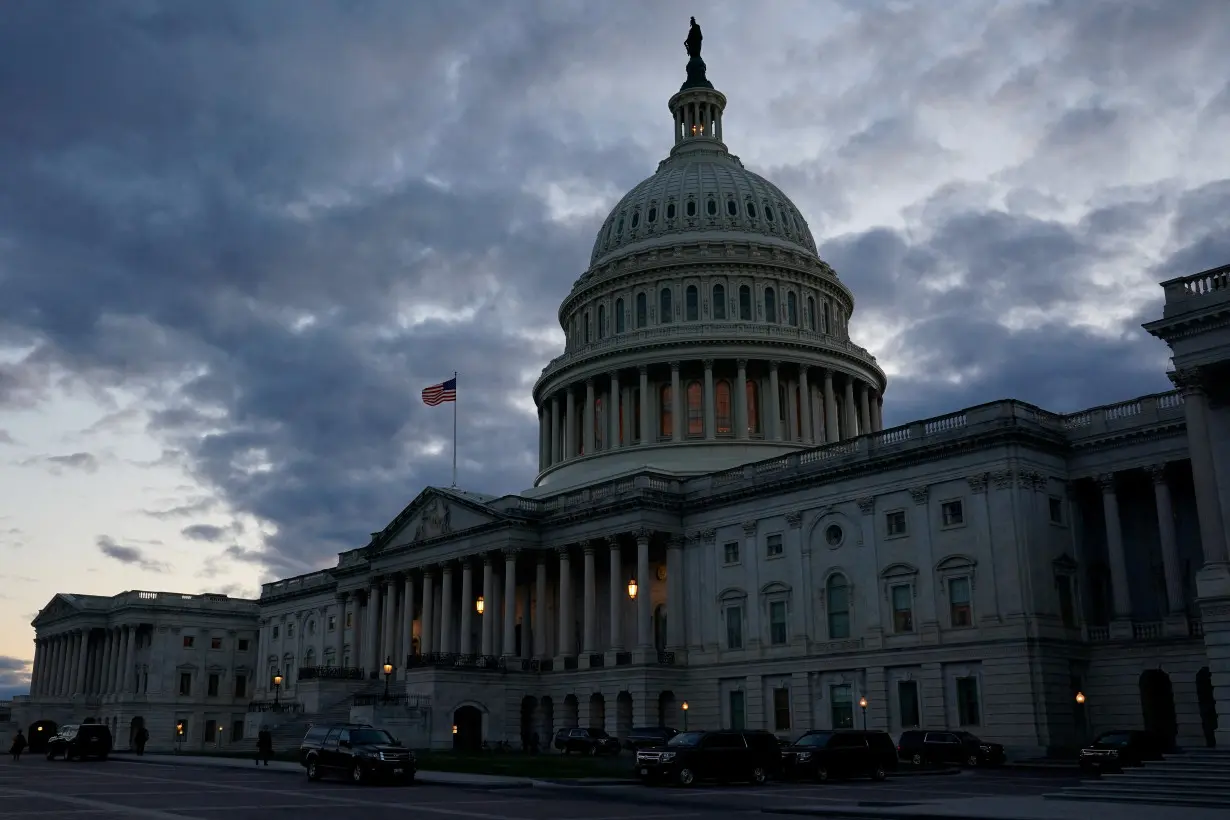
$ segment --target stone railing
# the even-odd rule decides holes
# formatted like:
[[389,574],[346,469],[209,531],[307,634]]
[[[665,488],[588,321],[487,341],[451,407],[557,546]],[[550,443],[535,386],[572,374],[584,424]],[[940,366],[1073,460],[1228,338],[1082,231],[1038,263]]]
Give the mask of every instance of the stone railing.
[[303,705],[296,702],[267,702],[253,701],[248,704],[248,713],[261,713],[298,714],[303,712]]
[[1117,431],[1126,427],[1139,426],[1172,418],[1183,419],[1183,396],[1178,390],[1141,397],[1117,404],[1107,405],[1060,416],[1052,417],[1070,436],[1081,437],[1100,434],[1112,429]]
[[363,681],[365,677],[362,669],[353,667],[311,666],[298,668],[297,679],[301,681],[306,680],[346,680]]
[[1215,295],[1230,297],[1230,264],[1220,267],[1162,282],[1167,305]]
[[320,587],[326,587],[335,582],[332,574],[327,571],[320,571],[274,582],[263,584],[262,588],[261,597],[284,595]]

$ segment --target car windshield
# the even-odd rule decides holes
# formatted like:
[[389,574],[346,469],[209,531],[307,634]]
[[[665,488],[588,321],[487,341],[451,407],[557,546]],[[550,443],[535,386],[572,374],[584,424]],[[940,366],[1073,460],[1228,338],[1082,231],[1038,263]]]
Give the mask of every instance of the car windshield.
[[372,745],[383,744],[387,745],[395,743],[394,739],[386,731],[375,729],[362,729],[358,730],[351,730],[350,737],[351,743],[355,745]]
[[795,744],[796,746],[823,747],[827,745],[828,741],[832,735],[826,732],[809,734],[799,737]]
[[1100,736],[1096,742],[1107,745],[1118,746],[1125,746],[1129,744],[1131,740],[1131,735],[1125,732],[1112,732]]
[[671,738],[667,743],[668,746],[697,746],[703,734],[702,732],[683,732]]
[[962,731],[954,733],[962,740],[975,743],[982,743],[981,739],[969,732]]

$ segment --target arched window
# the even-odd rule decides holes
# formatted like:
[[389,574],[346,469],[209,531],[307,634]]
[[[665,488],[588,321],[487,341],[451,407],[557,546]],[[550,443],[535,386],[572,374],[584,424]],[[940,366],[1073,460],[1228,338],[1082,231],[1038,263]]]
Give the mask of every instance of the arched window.
[[584,343],[589,344],[591,340],[590,312],[586,311],[583,317],[583,323]]
[[816,305],[814,297],[809,296],[807,300],[807,309],[809,329],[813,332],[817,332],[817,326]]
[[615,334],[621,334],[625,332],[624,300],[620,298],[615,301]]
[[703,387],[699,381],[690,381],[687,386],[686,392],[687,408],[687,436],[703,436],[705,432],[704,427],[704,416]]
[[647,297],[645,293],[641,292],[636,295],[636,327],[639,329],[647,326]]
[[798,315],[797,295],[792,291],[787,292],[787,310],[788,324],[793,327],[799,326]]
[[673,434],[673,410],[671,388],[669,385],[663,385],[660,389],[660,406],[659,410],[660,422],[660,428],[659,435],[665,437],[671,437]]
[[597,338],[601,340],[606,336],[606,312],[605,305],[599,304],[597,311]]
[[850,635],[850,609],[848,584],[845,576],[839,573],[833,573],[826,583],[826,600],[828,631],[828,638],[832,640],[847,639]]
[[686,288],[685,295],[685,319],[688,321],[697,321],[699,318],[699,301],[698,288],[694,285],[690,285]]
[[733,428],[733,417],[731,387],[730,382],[726,380],[719,380],[715,386],[715,419],[717,435],[727,436],[732,434]]
[[745,387],[747,402],[747,422],[749,435],[761,434],[759,392],[757,382],[752,379],[747,379]]
[[305,667],[314,667],[316,663],[315,649],[309,648],[305,654],[305,659],[304,663]]
[[602,450],[603,446],[604,437],[603,433],[605,428],[603,411],[604,407],[604,400],[600,397],[596,397],[594,403],[593,410],[594,422],[594,438],[595,452]]
[[659,318],[659,323],[663,324],[672,322],[673,312],[672,293],[670,287],[663,287],[660,293]]
[[764,291],[764,301],[766,322],[777,323],[778,321],[776,297],[774,289],[770,287],[766,287]]
[[739,289],[739,321],[753,321],[752,300],[752,295],[750,286],[746,285],[742,285]]
[[716,320],[726,320],[725,295],[724,286],[721,284],[715,284],[712,289],[712,318]]
[[830,305],[826,300],[823,305],[823,327],[821,328],[821,332],[831,335],[831,322]]

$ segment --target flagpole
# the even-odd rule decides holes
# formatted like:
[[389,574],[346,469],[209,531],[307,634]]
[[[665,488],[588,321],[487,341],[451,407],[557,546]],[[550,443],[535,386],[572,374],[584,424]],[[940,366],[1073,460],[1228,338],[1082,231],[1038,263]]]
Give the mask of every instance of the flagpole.
[[[453,420],[453,466],[452,483],[451,488],[455,489],[457,485],[457,399],[455,398],[453,403],[454,407]],[[454,375],[455,386],[454,387],[456,397],[456,386],[457,373],[455,370]]]

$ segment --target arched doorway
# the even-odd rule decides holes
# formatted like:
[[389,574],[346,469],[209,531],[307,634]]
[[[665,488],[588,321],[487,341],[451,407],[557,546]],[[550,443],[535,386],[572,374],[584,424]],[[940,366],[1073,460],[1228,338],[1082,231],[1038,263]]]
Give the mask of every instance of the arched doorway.
[[1177,734],[1177,720],[1172,685],[1168,674],[1160,669],[1149,669],[1142,673],[1139,680],[1139,686],[1144,727],[1148,731],[1152,733],[1169,748],[1172,748]]
[[603,696],[599,693],[594,693],[590,696],[589,707],[589,728],[602,730],[605,729],[605,701]]
[[675,696],[672,690],[661,691],[658,700],[658,726],[665,727],[671,726],[675,718]]
[[520,713],[520,738],[523,751],[528,752],[531,746],[531,741],[536,731],[535,722],[535,715],[538,708],[538,700],[534,697],[528,695],[522,698]]
[[454,751],[465,753],[476,753],[481,750],[483,739],[482,712],[476,707],[472,705],[464,705],[455,710],[453,717],[453,726],[455,730],[453,736],[453,747]]
[[616,707],[616,720],[615,735],[620,738],[625,738],[629,736],[634,725],[633,699],[630,693],[622,690],[617,696]]
[[52,720],[40,720],[32,724],[27,732],[28,750],[31,754],[42,753],[46,751],[48,741],[58,732],[58,725]]
[[132,717],[129,729],[129,749],[135,749],[138,732],[144,728],[144,721],[142,716]]
[[575,695],[570,694],[565,697],[561,728],[579,728],[579,706],[578,701]]
[[1216,730],[1218,726],[1218,716],[1210,671],[1209,667],[1203,667],[1198,672],[1195,680],[1202,730],[1207,746],[1211,748],[1216,746]]

